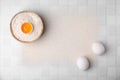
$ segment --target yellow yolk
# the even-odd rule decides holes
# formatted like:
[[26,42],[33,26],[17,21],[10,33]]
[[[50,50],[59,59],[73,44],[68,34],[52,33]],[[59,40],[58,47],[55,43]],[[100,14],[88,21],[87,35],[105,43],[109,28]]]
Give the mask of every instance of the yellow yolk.
[[33,28],[32,24],[28,22],[26,22],[22,24],[21,29],[23,33],[28,34],[32,32]]

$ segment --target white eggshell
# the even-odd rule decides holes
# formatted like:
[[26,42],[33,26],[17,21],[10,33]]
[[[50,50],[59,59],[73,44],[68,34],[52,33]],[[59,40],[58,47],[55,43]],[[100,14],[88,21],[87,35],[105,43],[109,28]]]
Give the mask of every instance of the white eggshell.
[[101,55],[105,53],[105,48],[103,44],[99,42],[95,42],[94,44],[93,42],[92,49],[93,53],[99,55]]
[[85,57],[80,57],[78,58],[76,63],[79,69],[83,70],[87,70],[89,67],[89,62],[87,58]]

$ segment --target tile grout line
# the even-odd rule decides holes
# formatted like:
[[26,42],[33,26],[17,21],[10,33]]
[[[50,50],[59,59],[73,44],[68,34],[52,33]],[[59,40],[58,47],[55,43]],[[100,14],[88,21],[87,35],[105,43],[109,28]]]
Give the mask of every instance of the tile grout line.
[[118,76],[117,71],[117,52],[118,54],[117,49],[118,48],[117,45],[118,41],[117,37],[117,9],[116,11],[117,7],[117,0],[115,0],[115,23],[116,31],[116,35],[115,33],[116,39],[117,41],[115,42],[116,46],[116,53],[115,57],[116,55],[115,59],[116,59],[115,63],[116,67],[115,65],[116,68],[115,70],[116,72],[116,78]]
[[[106,22],[107,22],[107,0],[105,0],[105,25],[107,27],[107,23]],[[107,70],[106,70],[106,80],[108,80],[108,78],[107,78]],[[108,38],[106,33],[106,38]],[[107,65],[108,68],[108,63],[105,64]],[[107,58],[107,61],[108,61],[108,58]],[[107,31],[107,28],[106,28]],[[107,69],[107,68],[106,68]]]

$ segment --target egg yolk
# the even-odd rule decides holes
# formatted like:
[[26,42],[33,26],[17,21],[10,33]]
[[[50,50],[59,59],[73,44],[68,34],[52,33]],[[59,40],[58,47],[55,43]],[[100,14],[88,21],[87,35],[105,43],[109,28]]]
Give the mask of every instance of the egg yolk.
[[21,29],[23,33],[28,34],[32,32],[33,28],[32,24],[28,22],[26,22],[22,24]]

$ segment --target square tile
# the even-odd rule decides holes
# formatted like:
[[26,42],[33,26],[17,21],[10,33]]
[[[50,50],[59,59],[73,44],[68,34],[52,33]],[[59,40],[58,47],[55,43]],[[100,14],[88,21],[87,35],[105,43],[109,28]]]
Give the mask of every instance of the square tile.
[[107,74],[108,77],[112,78],[116,78],[117,71],[116,73],[116,67],[108,67]]
[[107,20],[107,25],[115,25],[116,17],[117,16],[106,16]]

